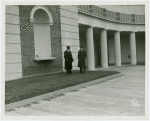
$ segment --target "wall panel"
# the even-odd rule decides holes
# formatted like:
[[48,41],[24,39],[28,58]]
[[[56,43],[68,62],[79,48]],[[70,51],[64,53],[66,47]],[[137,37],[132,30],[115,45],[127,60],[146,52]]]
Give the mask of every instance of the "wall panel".
[[63,31],[61,31],[61,37],[64,39],[79,39],[79,33],[74,33]]
[[60,12],[61,16],[63,16],[68,18],[77,19],[78,19],[78,14],[73,12],[68,11],[63,9],[62,8]]
[[20,35],[10,34],[5,34],[5,42],[6,44],[9,43],[7,44],[14,43],[20,43]]
[[20,28],[19,24],[17,25],[9,24],[5,24],[6,28],[6,33],[19,34],[20,34]]
[[19,15],[19,7],[17,6],[10,5],[6,5],[6,13],[8,14],[12,14],[20,16]]
[[22,78],[22,73],[15,73],[11,74],[6,74],[5,79],[7,81],[13,80],[16,79]]
[[6,54],[5,57],[5,64],[10,63],[21,63],[21,54]]
[[76,40],[72,39],[62,39],[62,46],[72,45],[75,46],[79,46],[79,40],[74,39]]
[[5,47],[5,53],[10,53],[8,54],[15,53],[19,53],[17,54],[21,53],[21,48],[20,44],[6,44]]
[[70,25],[62,24],[61,25],[61,30],[63,31],[76,32],[77,34],[78,30],[79,32],[78,27]]
[[14,24],[18,24],[19,22],[19,16],[9,15],[11,14],[6,14],[5,18],[6,17],[5,19],[6,23]]
[[78,20],[69,18],[62,16],[59,18],[61,19],[61,23],[68,24],[74,26],[78,26]]
[[109,64],[115,64],[115,50],[114,39],[112,38],[113,39],[108,39],[108,60]]
[[136,33],[136,50],[137,62],[140,63],[144,63],[145,61],[145,33]]
[[60,8],[68,11],[78,13],[78,9],[76,9],[76,6],[68,5],[61,5]]
[[11,64],[6,64],[5,69],[5,74],[14,73],[16,73],[20,72],[21,74],[22,70],[22,64],[20,63],[13,63]]

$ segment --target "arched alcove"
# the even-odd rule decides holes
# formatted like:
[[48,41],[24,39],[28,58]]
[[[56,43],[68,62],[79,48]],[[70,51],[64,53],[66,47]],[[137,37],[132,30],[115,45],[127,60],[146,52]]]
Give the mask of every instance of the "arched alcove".
[[34,20],[35,18],[34,23],[34,24],[36,23],[39,24],[37,23],[43,24],[41,23],[45,24],[49,23],[49,18],[47,14],[44,10],[40,9],[36,10],[34,14]]
[[51,14],[52,13],[48,10],[49,9],[44,6],[37,6],[33,7],[33,9],[31,10],[30,17],[30,21],[33,22],[34,22],[35,18],[34,17],[35,12],[40,9],[41,9],[46,12],[49,18],[49,21],[48,21],[50,25],[53,25],[53,19]]
[[30,16],[30,21],[33,22],[34,32],[34,37],[35,53],[35,60],[49,60],[54,59],[56,58],[52,57],[51,50],[51,38],[50,25],[54,24],[53,23],[53,19],[51,14],[49,10],[44,6],[35,6],[32,10]]

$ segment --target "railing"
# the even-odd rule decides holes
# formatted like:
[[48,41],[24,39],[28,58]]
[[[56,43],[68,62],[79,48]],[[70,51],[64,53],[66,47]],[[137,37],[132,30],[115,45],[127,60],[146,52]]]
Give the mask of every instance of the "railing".
[[130,14],[126,14],[117,12],[113,12],[105,9],[106,8],[101,8],[97,6],[93,5],[78,5],[79,12],[89,14],[93,16],[99,17],[105,19],[112,21],[124,23],[140,24],[145,24],[145,15],[140,15]]

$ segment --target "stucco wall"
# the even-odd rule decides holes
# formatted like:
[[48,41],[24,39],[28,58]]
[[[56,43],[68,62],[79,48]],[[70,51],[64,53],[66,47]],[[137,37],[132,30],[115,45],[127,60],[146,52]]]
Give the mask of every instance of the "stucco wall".
[[141,63],[145,62],[145,33],[144,32],[142,33],[136,33],[136,46],[137,58],[137,62]]
[[8,5],[6,6],[5,23],[6,28],[5,35],[5,79],[6,81],[15,79],[22,78],[22,68],[21,51],[20,34],[20,28],[19,11],[19,7],[17,6]]
[[120,39],[121,43],[120,41],[121,47],[121,63],[130,63],[130,46],[129,33],[125,34],[122,34],[121,32],[120,37]]
[[100,56],[101,58],[100,53],[101,55],[100,50],[100,45],[101,47],[100,43],[101,45],[100,40],[100,36],[99,35],[101,34],[97,35],[99,34],[94,34],[94,53],[95,61],[95,65],[100,65]]
[[114,46],[114,40],[115,39],[112,38],[108,39],[108,60],[109,64],[114,64],[115,63],[115,59]]

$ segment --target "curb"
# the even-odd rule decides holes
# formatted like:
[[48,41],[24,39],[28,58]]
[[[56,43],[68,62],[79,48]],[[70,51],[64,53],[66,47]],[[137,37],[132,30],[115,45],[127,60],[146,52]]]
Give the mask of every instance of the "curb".
[[53,92],[48,93],[38,96],[27,99],[20,101],[5,105],[5,111],[8,110],[16,108],[24,105],[29,104],[33,102],[34,102],[50,97],[56,96],[67,92],[81,88],[87,86],[101,82],[102,82],[115,78],[122,76],[124,75],[122,73],[118,73],[120,74],[117,74],[105,77],[100,79],[96,79],[96,80],[84,83],[74,86],[63,89],[58,90]]

